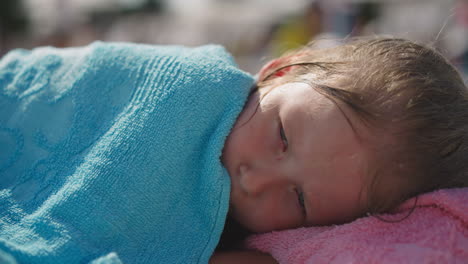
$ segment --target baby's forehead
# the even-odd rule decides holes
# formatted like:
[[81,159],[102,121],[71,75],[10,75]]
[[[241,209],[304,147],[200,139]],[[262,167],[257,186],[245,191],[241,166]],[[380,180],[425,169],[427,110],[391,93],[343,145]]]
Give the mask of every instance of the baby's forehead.
[[368,193],[372,196],[376,196],[372,193],[381,193],[380,198],[390,200],[402,195],[411,180],[404,177],[404,175],[410,175],[414,168],[414,164],[406,150],[408,145],[407,140],[403,133],[398,133],[399,129],[395,128],[399,124],[393,124],[393,128],[391,125],[380,127],[369,126],[362,130],[363,135],[361,138],[368,157],[368,168],[366,178]]
[[404,144],[404,139],[399,134],[398,124],[380,124],[377,120],[376,122],[370,121],[355,111],[348,105],[338,99],[331,99],[343,115],[350,126],[357,141],[362,147],[366,161],[365,177],[369,183],[374,178],[379,175],[384,174],[383,171],[393,171],[395,170],[394,166],[407,166],[403,159],[398,157],[398,154],[402,148],[401,145]]

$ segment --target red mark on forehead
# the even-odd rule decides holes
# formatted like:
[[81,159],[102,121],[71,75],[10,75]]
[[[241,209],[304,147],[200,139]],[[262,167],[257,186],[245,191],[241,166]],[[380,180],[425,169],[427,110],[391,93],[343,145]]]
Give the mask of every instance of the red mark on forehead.
[[[295,65],[289,65],[289,66],[286,64],[292,64],[296,58],[297,58],[301,57],[304,53],[305,52],[301,52],[293,55],[279,58],[271,61],[264,66],[262,68],[259,73],[259,80],[262,81],[266,79],[266,78],[275,77],[279,77],[283,76],[297,66]],[[270,72],[271,70],[277,68],[281,68],[275,72]],[[283,68],[282,67],[281,69],[282,65],[284,65]]]

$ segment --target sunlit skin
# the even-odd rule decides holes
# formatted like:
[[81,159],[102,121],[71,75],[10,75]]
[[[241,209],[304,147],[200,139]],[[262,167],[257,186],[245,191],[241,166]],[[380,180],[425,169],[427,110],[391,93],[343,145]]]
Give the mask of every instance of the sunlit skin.
[[359,122],[351,111],[344,106],[340,107],[334,102],[305,83],[288,83],[275,88],[262,97],[261,91],[255,93],[251,96],[227,139],[223,153],[222,160],[231,178],[230,214],[241,224],[252,232],[264,232],[304,226],[337,224],[349,221],[363,213],[365,209],[367,178],[370,155],[358,135]]

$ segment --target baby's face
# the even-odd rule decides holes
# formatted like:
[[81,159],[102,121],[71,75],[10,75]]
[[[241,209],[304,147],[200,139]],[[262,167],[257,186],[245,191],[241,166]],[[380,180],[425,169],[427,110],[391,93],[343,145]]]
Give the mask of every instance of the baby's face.
[[335,103],[306,84],[300,83],[288,83],[274,89],[264,96],[257,107],[259,93],[257,92],[250,97],[227,140],[223,153],[222,161],[229,173],[231,180],[230,212],[237,221],[253,232],[263,232],[303,226],[336,224],[351,220],[363,213],[366,201],[367,172],[369,156],[351,125],[358,127],[358,121],[351,111],[343,106],[338,107]]

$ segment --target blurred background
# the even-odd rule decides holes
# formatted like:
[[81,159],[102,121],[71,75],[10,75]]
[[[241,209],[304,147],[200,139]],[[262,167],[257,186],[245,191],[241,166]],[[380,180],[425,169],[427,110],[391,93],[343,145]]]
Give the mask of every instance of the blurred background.
[[241,68],[252,73],[257,72],[262,64],[291,48],[300,47],[312,39],[321,39],[324,46],[336,40],[354,36],[381,34],[403,37],[434,45],[443,53],[467,76],[468,72],[468,0],[0,0],[0,56],[15,48],[32,48],[37,46],[50,45],[60,47],[84,45],[96,40],[111,41],[126,41],[156,44],[177,44],[193,46],[211,43],[222,44],[233,54]]

